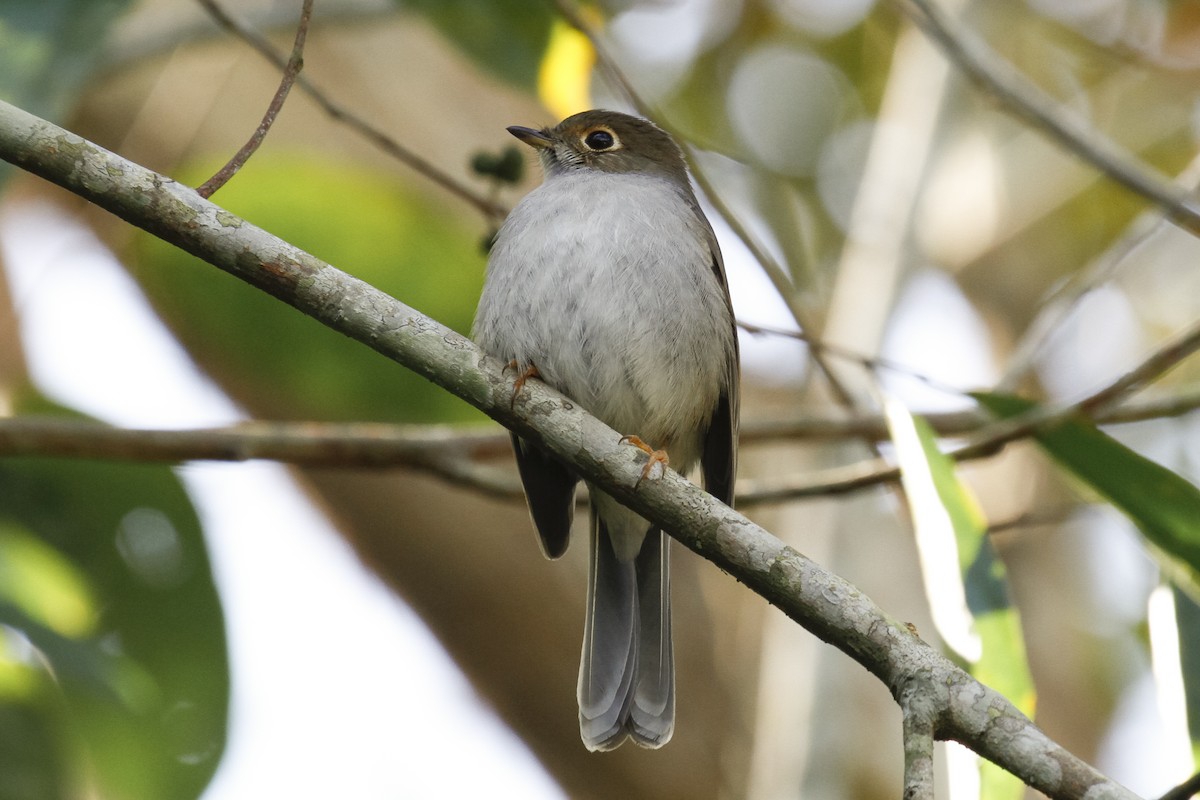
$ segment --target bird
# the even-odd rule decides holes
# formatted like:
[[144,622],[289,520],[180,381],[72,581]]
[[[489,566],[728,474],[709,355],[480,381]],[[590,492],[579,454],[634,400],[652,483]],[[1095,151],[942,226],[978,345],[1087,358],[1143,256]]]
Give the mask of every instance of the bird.
[[[685,475],[699,463],[705,490],[726,503],[732,504],[739,420],[739,360],[736,327],[722,256],[713,230],[691,186],[682,150],[668,133],[646,119],[615,111],[589,110],[542,129],[511,126],[507,131],[536,151],[544,180],[512,209],[494,238],[471,336],[482,349],[518,371],[513,398],[533,376],[572,399],[649,454],[642,478],[668,462]],[[628,740],[652,750],[669,742],[675,728],[675,677],[671,622],[668,537],[662,530],[590,483],[590,554],[584,634],[577,691],[581,739],[589,751],[610,751]],[[568,547],[579,478],[566,463],[513,433],[515,460],[544,556],[561,557]]]

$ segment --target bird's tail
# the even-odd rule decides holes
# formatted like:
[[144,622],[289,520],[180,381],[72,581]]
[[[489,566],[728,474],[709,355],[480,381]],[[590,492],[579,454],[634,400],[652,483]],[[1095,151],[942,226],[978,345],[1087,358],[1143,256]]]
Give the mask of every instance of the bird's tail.
[[608,526],[598,513],[592,512],[591,551],[586,619],[578,692],[582,739],[589,750],[610,750],[620,745],[628,735],[637,745],[656,749],[670,740],[674,726],[674,675],[671,631],[668,540],[658,528],[648,530],[634,559],[620,559]]

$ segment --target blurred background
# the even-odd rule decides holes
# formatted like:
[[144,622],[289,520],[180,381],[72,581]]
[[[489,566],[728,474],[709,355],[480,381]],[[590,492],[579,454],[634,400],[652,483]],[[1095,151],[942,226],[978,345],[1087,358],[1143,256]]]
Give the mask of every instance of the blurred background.
[[[966,81],[893,4],[823,0],[610,0],[582,6],[519,0],[317,0],[304,54],[304,71],[261,149],[213,201],[466,334],[471,326],[490,238],[503,212],[541,179],[533,165],[516,174],[505,125],[544,126],[589,106],[646,112],[686,143],[723,248],[743,336],[743,441],[739,493],[750,516],[965,662],[977,661],[943,612],[963,603],[964,576],[937,570],[896,485],[762,501],[765,489],[813,487],[894,448],[830,429],[843,420],[878,426],[883,398],[936,419],[975,408],[966,391],[998,388],[1053,402],[1074,401],[1109,383],[1200,317],[1200,245]],[[178,467],[50,458],[0,458],[0,798],[508,797],[894,798],[901,776],[900,716],[885,686],[704,561],[676,548],[678,732],[664,750],[587,754],[578,738],[574,698],[587,554],[577,544],[560,563],[541,559],[503,446],[477,455],[459,484],[421,470],[196,463]],[[466,404],[251,288],[39,180],[6,166],[0,173],[0,397],[6,414],[87,417],[126,427],[191,428],[246,420],[395,423],[500,432]],[[1193,773],[1200,679],[1200,614],[1129,519],[1026,442],[958,469],[986,530],[980,552],[999,554],[1010,599],[995,677],[1055,740],[1146,797],[1161,794]],[[248,139],[279,84],[279,69],[194,0],[0,0],[0,97],[188,185],[199,185]],[[1134,0],[986,3],[945,0],[940,6],[1071,114],[1160,173],[1189,182],[1200,122],[1200,3]],[[1200,475],[1196,366],[1185,362],[1137,398],[1178,403],[1147,420],[1105,429],[1121,442],[1192,482]],[[240,0],[224,10],[287,56],[300,14],[300,0]],[[1023,796],[1019,786],[993,782],[964,749],[939,746],[940,797]],[[436,179],[346,121],[348,113],[433,167]],[[793,333],[800,325],[825,344],[822,368]],[[600,52],[570,23],[575,16],[600,34]],[[640,110],[621,87],[614,65],[638,94]]]

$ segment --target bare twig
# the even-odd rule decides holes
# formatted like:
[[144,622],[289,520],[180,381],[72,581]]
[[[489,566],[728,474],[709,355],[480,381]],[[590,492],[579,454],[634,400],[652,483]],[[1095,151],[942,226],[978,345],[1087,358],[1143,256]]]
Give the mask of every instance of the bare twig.
[[[229,161],[215,174],[196,189],[201,197],[208,198],[232,178],[256,151],[260,147],[283,105],[303,65],[303,51],[311,19],[313,0],[303,0],[300,19],[291,53],[284,67],[281,81],[260,123],[250,138]],[[216,17],[224,14],[214,0],[197,0]]]
[[1011,113],[1049,136],[1071,153],[1091,164],[1113,180],[1158,205],[1167,217],[1193,234],[1200,235],[1200,204],[1194,194],[1174,184],[1148,167],[1069,112],[1031,83],[1018,71],[989,49],[982,41],[930,0],[893,0],[894,4],[929,36],[968,77],[999,100]]
[[[885,421],[881,415],[869,414],[848,418],[822,417],[807,417],[790,420],[750,420],[741,427],[741,445],[790,439],[804,441],[872,437],[879,441],[887,440],[889,435]],[[1129,403],[1096,411],[1091,418],[1095,423],[1107,425],[1141,422],[1153,419],[1178,417],[1200,409],[1200,392],[1191,392],[1177,396]],[[977,432],[994,421],[991,416],[982,411],[970,410],[966,411],[932,413],[923,416],[939,436],[959,437]]]
[[1159,800],[1187,800],[1200,795],[1200,771],[1179,785],[1173,788],[1163,795]]
[[875,373],[886,371],[904,375],[919,381],[932,388],[945,393],[960,396],[967,393],[962,389],[942,382],[918,372],[912,368],[898,362],[879,356],[867,356],[848,348],[826,342],[804,331],[794,331],[766,325],[738,321],[737,326],[748,333],[780,336],[805,342],[814,351],[821,352],[833,357],[854,363],[866,370]]
[[[299,75],[296,83],[327,115],[358,133],[385,153],[401,162],[425,178],[474,207],[493,222],[503,219],[507,214],[507,208],[450,175],[431,162],[418,155],[353,112],[333,100],[304,77]],[[210,0],[197,0],[208,7],[218,25],[244,41],[278,69],[286,69],[287,61],[265,37],[226,14]]]

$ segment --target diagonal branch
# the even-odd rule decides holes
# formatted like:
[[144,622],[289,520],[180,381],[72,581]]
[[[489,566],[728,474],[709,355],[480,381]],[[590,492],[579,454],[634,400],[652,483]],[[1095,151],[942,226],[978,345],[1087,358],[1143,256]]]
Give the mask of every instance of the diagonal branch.
[[1189,800],[1200,794],[1200,773],[1196,773],[1187,780],[1167,792],[1158,800]]
[[645,456],[573,402],[536,381],[528,383],[513,403],[514,384],[499,361],[484,354],[469,340],[381,292],[197,196],[194,191],[0,101],[0,158],[53,182],[285,302],[335,330],[357,340],[436,383],[573,466],[585,480],[591,481],[739,580],[823,640],[835,645],[882,681],[898,701],[916,691],[928,705],[936,737],[956,739],[1053,798],[1107,798],[1133,800],[1135,796],[1048,738],[1004,697],[973,679],[877,606],[858,589],[778,540],[764,529],[673,472],[635,488]]
[[1154,203],[1174,222],[1195,235],[1200,235],[1200,204],[1195,195],[1150,169],[1062,106],[1031,83],[1017,70],[994,53],[976,36],[940,8],[934,0],[893,0],[894,4],[932,39],[965,75],[1002,103],[1012,114],[1041,131],[1061,145],[1069,152],[1089,163],[1113,180]]

